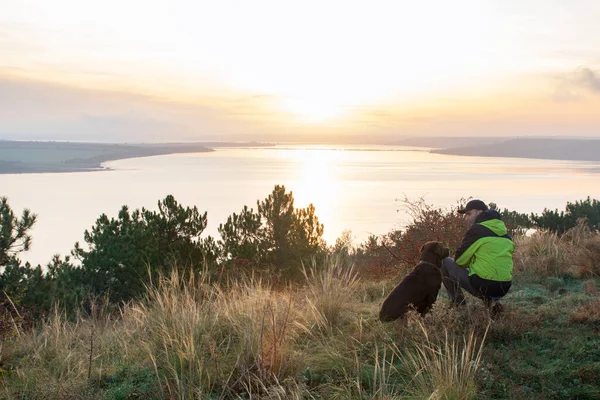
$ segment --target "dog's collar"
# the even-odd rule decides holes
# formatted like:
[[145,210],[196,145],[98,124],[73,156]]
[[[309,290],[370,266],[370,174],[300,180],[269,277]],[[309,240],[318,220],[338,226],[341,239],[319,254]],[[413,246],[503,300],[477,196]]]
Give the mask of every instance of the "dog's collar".
[[428,261],[420,260],[420,263],[418,264],[427,264],[437,267],[435,268],[440,268],[440,266],[434,263]]

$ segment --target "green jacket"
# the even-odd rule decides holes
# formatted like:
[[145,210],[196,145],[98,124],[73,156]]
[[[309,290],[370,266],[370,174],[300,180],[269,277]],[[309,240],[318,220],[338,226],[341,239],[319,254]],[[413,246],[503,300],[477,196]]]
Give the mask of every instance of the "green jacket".
[[513,259],[514,245],[512,239],[508,234],[505,224],[500,218],[500,214],[494,210],[488,210],[481,213],[466,234],[460,246],[455,253],[455,262],[459,265],[469,269],[469,276],[476,275],[484,279],[504,282],[512,280]]

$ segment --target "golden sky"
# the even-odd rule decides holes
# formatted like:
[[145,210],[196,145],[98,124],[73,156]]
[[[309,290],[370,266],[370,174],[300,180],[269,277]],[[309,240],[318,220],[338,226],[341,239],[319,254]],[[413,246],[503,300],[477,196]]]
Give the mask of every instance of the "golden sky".
[[0,138],[60,138],[97,140],[107,134],[131,140],[201,139],[209,136],[267,134],[287,135],[309,133],[401,135],[600,135],[600,0],[463,0],[451,1],[254,0],[250,1],[126,0],[81,1],[69,0],[0,0]]

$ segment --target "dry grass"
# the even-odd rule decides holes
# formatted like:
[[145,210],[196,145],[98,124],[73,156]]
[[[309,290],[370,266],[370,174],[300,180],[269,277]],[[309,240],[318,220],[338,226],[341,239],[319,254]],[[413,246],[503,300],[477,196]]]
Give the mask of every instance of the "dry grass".
[[[94,317],[80,318],[74,323],[68,322],[64,314],[56,310],[46,323],[39,329],[27,334],[21,335],[16,343],[9,343],[2,347],[1,360],[21,359],[25,368],[9,370],[10,375],[15,375],[19,383],[20,389],[29,394],[30,398],[61,399],[78,398],[83,392],[89,398],[95,398],[95,394],[89,390],[89,384],[96,376],[109,371],[103,370],[103,365],[98,363],[100,353],[106,358],[117,357],[120,349],[114,345],[123,331],[124,326],[100,312],[94,313]],[[13,398],[13,394],[7,387],[3,387],[6,398]]]
[[[377,320],[377,312],[382,300],[397,282],[372,282],[359,280],[352,265],[342,258],[331,258],[322,263],[313,262],[304,269],[305,282],[301,285],[277,289],[252,275],[219,285],[209,281],[206,274],[193,275],[173,273],[160,279],[150,287],[146,300],[124,306],[116,316],[100,308],[71,322],[58,310],[37,329],[14,337],[0,347],[0,397],[10,399],[42,398],[47,399],[143,398],[158,399],[397,399],[401,398],[458,399],[478,398],[476,381],[500,391],[493,383],[499,377],[496,366],[486,363],[487,380],[478,380],[483,346],[487,341],[488,356],[498,358],[503,364],[504,346],[519,346],[545,349],[542,333],[532,342],[528,338],[546,329],[551,337],[557,324],[545,324],[548,319],[565,320],[563,329],[592,329],[600,319],[597,278],[579,284],[578,294],[560,295],[560,289],[573,280],[558,278],[589,257],[582,252],[598,239],[598,235],[583,231],[561,238],[545,233],[529,238],[518,238],[517,280],[526,274],[545,276],[544,281],[525,287],[517,281],[507,300],[505,312],[499,320],[490,321],[489,314],[480,301],[469,301],[466,307],[457,309],[440,300],[424,318],[412,312],[402,321],[384,325]],[[543,268],[533,264],[541,260],[549,261]],[[523,361],[523,374],[529,373]]]
[[449,336],[448,331],[445,331],[445,338],[441,343],[432,340],[423,324],[419,324],[425,338],[424,342],[415,344],[415,351],[406,353],[403,360],[405,367],[412,375],[408,390],[412,398],[431,399],[472,399],[477,398],[477,390],[475,378],[481,361],[482,353],[489,326],[489,324],[480,340],[473,329],[469,334],[462,337],[462,343]]
[[517,274],[541,277],[556,276],[569,276],[580,279],[600,276],[600,234],[591,230],[582,223],[560,236],[552,232],[544,231],[537,232],[530,236],[520,236],[515,238],[515,273]]
[[521,236],[515,238],[515,264],[514,269],[517,274],[531,273],[540,276],[557,276],[562,273],[569,259],[566,250],[566,243],[562,242],[557,234],[543,231],[534,233],[531,237]]
[[[202,274],[185,278],[176,272],[155,282],[144,301],[124,306],[117,317],[96,309],[92,317],[80,317],[70,322],[58,311],[37,330],[14,338],[0,349],[0,368],[1,397],[11,399],[36,398],[52,399],[103,398],[208,399],[218,398],[287,399],[327,398],[350,399],[390,399],[408,396],[406,380],[416,372],[402,362],[408,349],[414,349],[412,369],[418,365],[422,372],[418,377],[409,379],[413,391],[427,378],[427,387],[442,394],[452,386],[475,387],[469,370],[462,362],[471,357],[472,338],[450,332],[445,336],[440,333],[441,324],[425,319],[405,327],[381,324],[377,319],[377,309],[385,290],[381,283],[373,283],[377,298],[372,301],[364,298],[370,284],[359,282],[353,267],[340,259],[333,258],[322,264],[313,263],[305,271],[305,285],[276,290],[259,279],[246,278],[230,283],[224,288],[209,282]],[[463,383],[447,386],[448,379],[459,379]],[[435,356],[439,350],[444,353],[444,362]],[[422,324],[421,333],[415,333],[416,323]],[[438,381],[443,375],[448,377],[444,382]]]
[[157,377],[170,395],[179,398],[207,398],[215,392],[230,396],[239,392],[266,393],[279,387],[285,379],[296,374],[303,363],[298,354],[293,352],[290,345],[297,331],[293,324],[296,317],[296,310],[292,299],[288,294],[276,292],[260,281],[244,280],[233,285],[225,291],[216,286],[197,285],[193,278],[183,283],[177,274],[173,273],[168,279],[164,279],[149,292],[149,301],[132,307],[130,311],[136,315],[138,326],[134,333],[151,360]]
[[358,282],[352,265],[347,265],[338,259],[332,259],[322,265],[314,264],[305,270],[306,287],[277,291],[257,278],[244,278],[230,284],[225,288],[212,284],[201,275],[185,278],[175,271],[149,287],[147,300],[123,307],[119,318],[79,318],[71,323],[58,312],[38,330],[17,340],[14,346],[2,348],[1,361],[19,359],[19,367],[10,372],[10,378],[16,378],[11,386],[3,385],[7,398],[21,398],[24,392],[36,398],[69,398],[83,393],[92,398],[95,384],[114,373],[118,364],[139,364],[153,371],[156,387],[168,397],[187,399],[211,398],[216,394],[234,399],[240,393],[271,398],[297,398],[306,390],[294,379],[305,365],[303,353],[296,343],[322,334],[331,335],[342,324],[342,313],[351,307],[353,293]]
[[596,297],[583,303],[575,308],[569,315],[570,322],[580,323],[595,322],[600,321],[600,298]]
[[306,280],[307,293],[305,298],[307,314],[312,323],[311,325],[323,333],[331,334],[340,324],[343,310],[348,308],[352,302],[359,280],[352,264],[348,264],[344,258],[339,256],[331,258],[321,265],[317,264],[314,258],[310,268],[303,268],[303,273]]
[[600,292],[597,285],[596,280],[592,279],[589,279],[584,282],[583,290],[584,294],[585,294],[593,296],[598,296]]
[[485,337],[481,337],[473,330],[466,336],[455,336],[446,331],[442,340],[438,340],[439,334],[433,332],[436,328],[425,325],[424,321],[417,317],[408,324],[419,327],[420,335],[413,337],[407,336],[393,338],[386,336],[363,338],[363,343],[369,343],[369,339],[376,339],[368,353],[371,357],[361,358],[361,349],[366,350],[363,345],[353,350],[350,362],[343,369],[343,379],[323,398],[340,399],[374,399],[383,400],[417,398],[430,399],[462,399],[475,398],[477,390],[475,377],[480,363]]

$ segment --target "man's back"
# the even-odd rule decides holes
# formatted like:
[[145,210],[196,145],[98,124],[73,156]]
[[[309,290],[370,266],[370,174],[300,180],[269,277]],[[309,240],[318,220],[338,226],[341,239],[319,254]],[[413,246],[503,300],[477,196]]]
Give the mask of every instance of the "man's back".
[[511,281],[512,277],[514,244],[498,212],[494,210],[487,210],[479,214],[475,222],[467,232],[460,247],[456,250],[455,259],[457,264],[469,269],[469,275],[476,275],[484,279],[502,282]]

